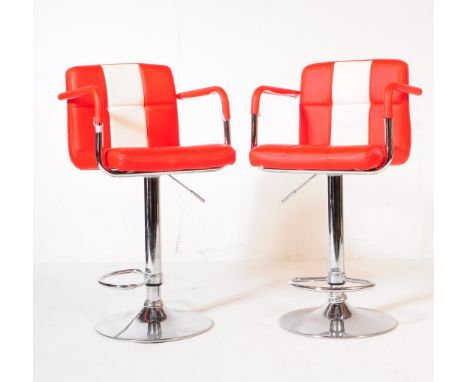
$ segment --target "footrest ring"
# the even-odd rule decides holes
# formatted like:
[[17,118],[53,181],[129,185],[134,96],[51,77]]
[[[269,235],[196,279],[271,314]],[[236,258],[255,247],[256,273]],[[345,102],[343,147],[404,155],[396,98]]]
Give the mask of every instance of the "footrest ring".
[[[367,280],[357,279],[345,277],[345,283],[339,285],[329,284],[326,277],[296,277],[289,281],[290,285],[300,288],[316,291],[323,292],[348,292],[357,291],[369,288],[376,285],[372,282]],[[315,282],[315,285],[306,285],[311,282]]]
[[[121,289],[125,289],[127,290],[137,288],[147,284],[149,279],[149,275],[144,273],[141,269],[126,269],[125,270],[121,270],[108,273],[104,275],[100,278],[98,282],[102,285],[107,287]],[[121,284],[116,284],[103,281],[109,278],[122,275],[130,274],[135,273],[143,275],[143,281],[139,283]]]

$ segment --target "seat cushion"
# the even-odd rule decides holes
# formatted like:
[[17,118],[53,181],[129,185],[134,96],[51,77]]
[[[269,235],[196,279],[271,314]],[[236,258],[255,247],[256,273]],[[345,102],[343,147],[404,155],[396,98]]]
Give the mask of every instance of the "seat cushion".
[[103,161],[107,167],[116,170],[133,172],[138,171],[152,172],[169,171],[194,170],[216,168],[235,163],[235,151],[231,146],[220,144],[213,144],[211,145],[187,146],[177,146],[138,148],[131,147],[127,148],[113,148],[106,151],[103,158]]
[[258,146],[250,151],[250,161],[253,166],[258,166],[271,169],[300,170],[368,170],[376,168],[383,164],[386,158],[386,148],[381,146],[323,146],[301,145],[282,145],[271,144]]

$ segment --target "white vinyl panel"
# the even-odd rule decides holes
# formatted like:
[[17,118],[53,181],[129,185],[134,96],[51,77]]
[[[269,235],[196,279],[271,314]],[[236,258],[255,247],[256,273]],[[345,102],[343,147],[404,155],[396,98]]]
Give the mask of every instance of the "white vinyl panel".
[[144,107],[140,106],[121,106],[117,107],[109,107],[111,139],[111,147],[148,147],[146,124],[146,117]]
[[332,113],[331,145],[336,146],[364,145],[368,145],[368,128],[369,104],[339,104],[333,106]]
[[108,109],[110,117],[111,147],[144,147],[148,146],[147,137],[147,129],[144,105],[144,95],[140,69],[138,64],[119,64],[115,65],[102,65],[106,81],[108,104]]
[[121,106],[131,106],[144,105],[144,95],[140,69],[138,64],[114,64],[112,65],[102,65],[106,82],[108,102],[108,107]]
[[370,103],[369,95],[371,60],[368,61],[335,62],[334,67],[332,94],[333,103],[331,127],[331,144],[336,146],[351,145],[368,145],[368,123]]

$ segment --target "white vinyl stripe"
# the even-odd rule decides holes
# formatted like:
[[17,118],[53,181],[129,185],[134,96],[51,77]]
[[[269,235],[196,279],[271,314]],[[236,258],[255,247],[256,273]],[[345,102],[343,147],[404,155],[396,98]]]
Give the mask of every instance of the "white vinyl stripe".
[[105,77],[107,89],[108,107],[122,106],[144,106],[144,95],[140,69],[138,64],[115,64],[113,65],[102,65]]
[[111,147],[148,147],[146,118],[144,104],[144,96],[142,80],[138,64],[118,64],[116,65],[102,65],[106,82],[108,105],[108,109],[110,117]]
[[350,145],[368,145],[368,131],[370,100],[369,95],[371,61],[363,61],[337,62],[334,65],[332,91],[332,98],[333,102],[331,126],[331,145],[337,146]]
[[138,106],[121,106],[117,107],[109,107],[111,142],[111,147],[148,147],[146,124],[146,117],[144,107]]

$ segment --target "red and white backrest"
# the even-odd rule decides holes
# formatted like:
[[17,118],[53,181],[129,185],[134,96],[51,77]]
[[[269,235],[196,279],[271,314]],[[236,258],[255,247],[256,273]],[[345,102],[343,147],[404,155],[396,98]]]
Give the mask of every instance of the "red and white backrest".
[[[385,133],[383,120],[384,112],[384,92],[387,85],[393,82],[408,84],[408,65],[401,60],[381,59],[372,60],[329,62],[310,65],[303,69],[301,84],[300,115],[300,144],[317,145],[347,146],[356,145],[385,145]],[[408,95],[394,92],[393,97],[393,114],[394,158],[392,164],[403,164],[409,156],[411,144],[411,132]]]
[[[104,149],[114,147],[145,147],[174,146],[179,145],[178,120],[175,88],[172,73],[169,67],[160,65],[140,64],[113,64],[109,65],[80,66],[69,69],[66,74],[66,88],[70,90],[89,85],[97,86],[101,90],[104,106]],[[97,169],[97,164],[95,158],[95,139],[93,123],[93,105],[92,96],[68,100],[68,135],[69,149],[71,160],[79,169]]]

